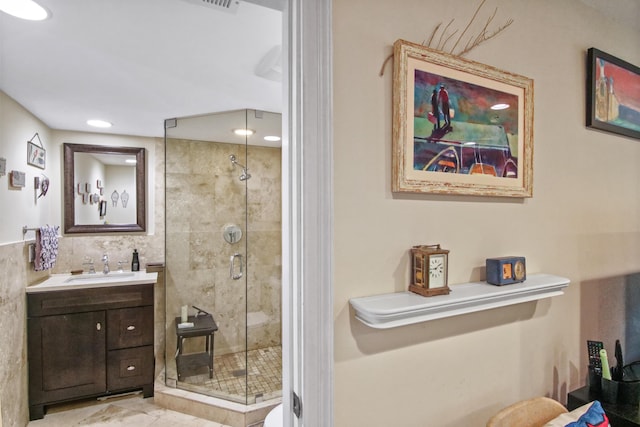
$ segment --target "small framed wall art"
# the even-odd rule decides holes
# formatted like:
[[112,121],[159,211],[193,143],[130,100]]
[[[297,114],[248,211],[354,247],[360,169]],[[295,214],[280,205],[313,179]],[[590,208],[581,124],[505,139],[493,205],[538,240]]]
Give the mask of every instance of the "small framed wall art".
[[[41,169],[46,169],[46,150],[41,146],[37,145],[31,141],[28,141],[27,154],[27,162],[29,165],[37,167]],[[33,137],[37,136],[37,134]]]
[[28,155],[27,162],[29,165],[37,167],[41,169],[45,169],[46,165],[46,150],[43,148],[38,146],[32,142],[28,142]]
[[24,172],[13,170],[10,174],[10,182],[11,186],[17,188],[21,188],[26,186],[26,176],[25,172]]
[[587,53],[586,120],[587,127],[640,139],[640,67],[634,65],[594,48],[590,48]]
[[533,167],[533,81],[528,78],[399,39],[394,46],[392,192],[477,195],[475,196],[532,197]]

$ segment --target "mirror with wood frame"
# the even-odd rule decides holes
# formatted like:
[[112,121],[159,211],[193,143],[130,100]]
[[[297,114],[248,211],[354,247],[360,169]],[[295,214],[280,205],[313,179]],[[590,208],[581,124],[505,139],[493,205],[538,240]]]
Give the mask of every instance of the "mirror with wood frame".
[[145,149],[136,147],[116,147],[79,144],[63,143],[64,171],[64,232],[68,234],[87,233],[136,232],[146,231],[146,193]]

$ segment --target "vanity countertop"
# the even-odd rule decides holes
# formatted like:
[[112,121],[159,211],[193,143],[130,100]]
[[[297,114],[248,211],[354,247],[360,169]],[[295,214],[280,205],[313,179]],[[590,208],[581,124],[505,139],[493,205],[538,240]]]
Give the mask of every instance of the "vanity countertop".
[[54,274],[41,283],[29,286],[25,289],[27,293],[33,293],[66,290],[83,289],[107,286],[122,286],[155,283],[157,282],[157,272],[149,273],[144,270],[133,272],[134,271],[111,272],[106,275],[102,273],[73,275],[69,274]]

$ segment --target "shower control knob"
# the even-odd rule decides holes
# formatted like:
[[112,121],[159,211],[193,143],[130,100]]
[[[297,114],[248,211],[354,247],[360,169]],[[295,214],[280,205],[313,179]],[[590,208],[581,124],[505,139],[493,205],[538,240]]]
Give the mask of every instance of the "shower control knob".
[[239,242],[242,238],[243,233],[241,229],[238,225],[234,224],[228,224],[224,226],[223,235],[225,241],[231,244]]

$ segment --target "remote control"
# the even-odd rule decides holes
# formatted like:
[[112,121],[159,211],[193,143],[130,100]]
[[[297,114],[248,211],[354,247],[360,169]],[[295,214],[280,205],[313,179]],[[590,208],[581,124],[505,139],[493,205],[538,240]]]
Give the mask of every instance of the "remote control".
[[597,374],[602,374],[602,367],[600,355],[600,350],[604,348],[603,342],[599,341],[594,341],[588,340],[587,342],[589,363]]

